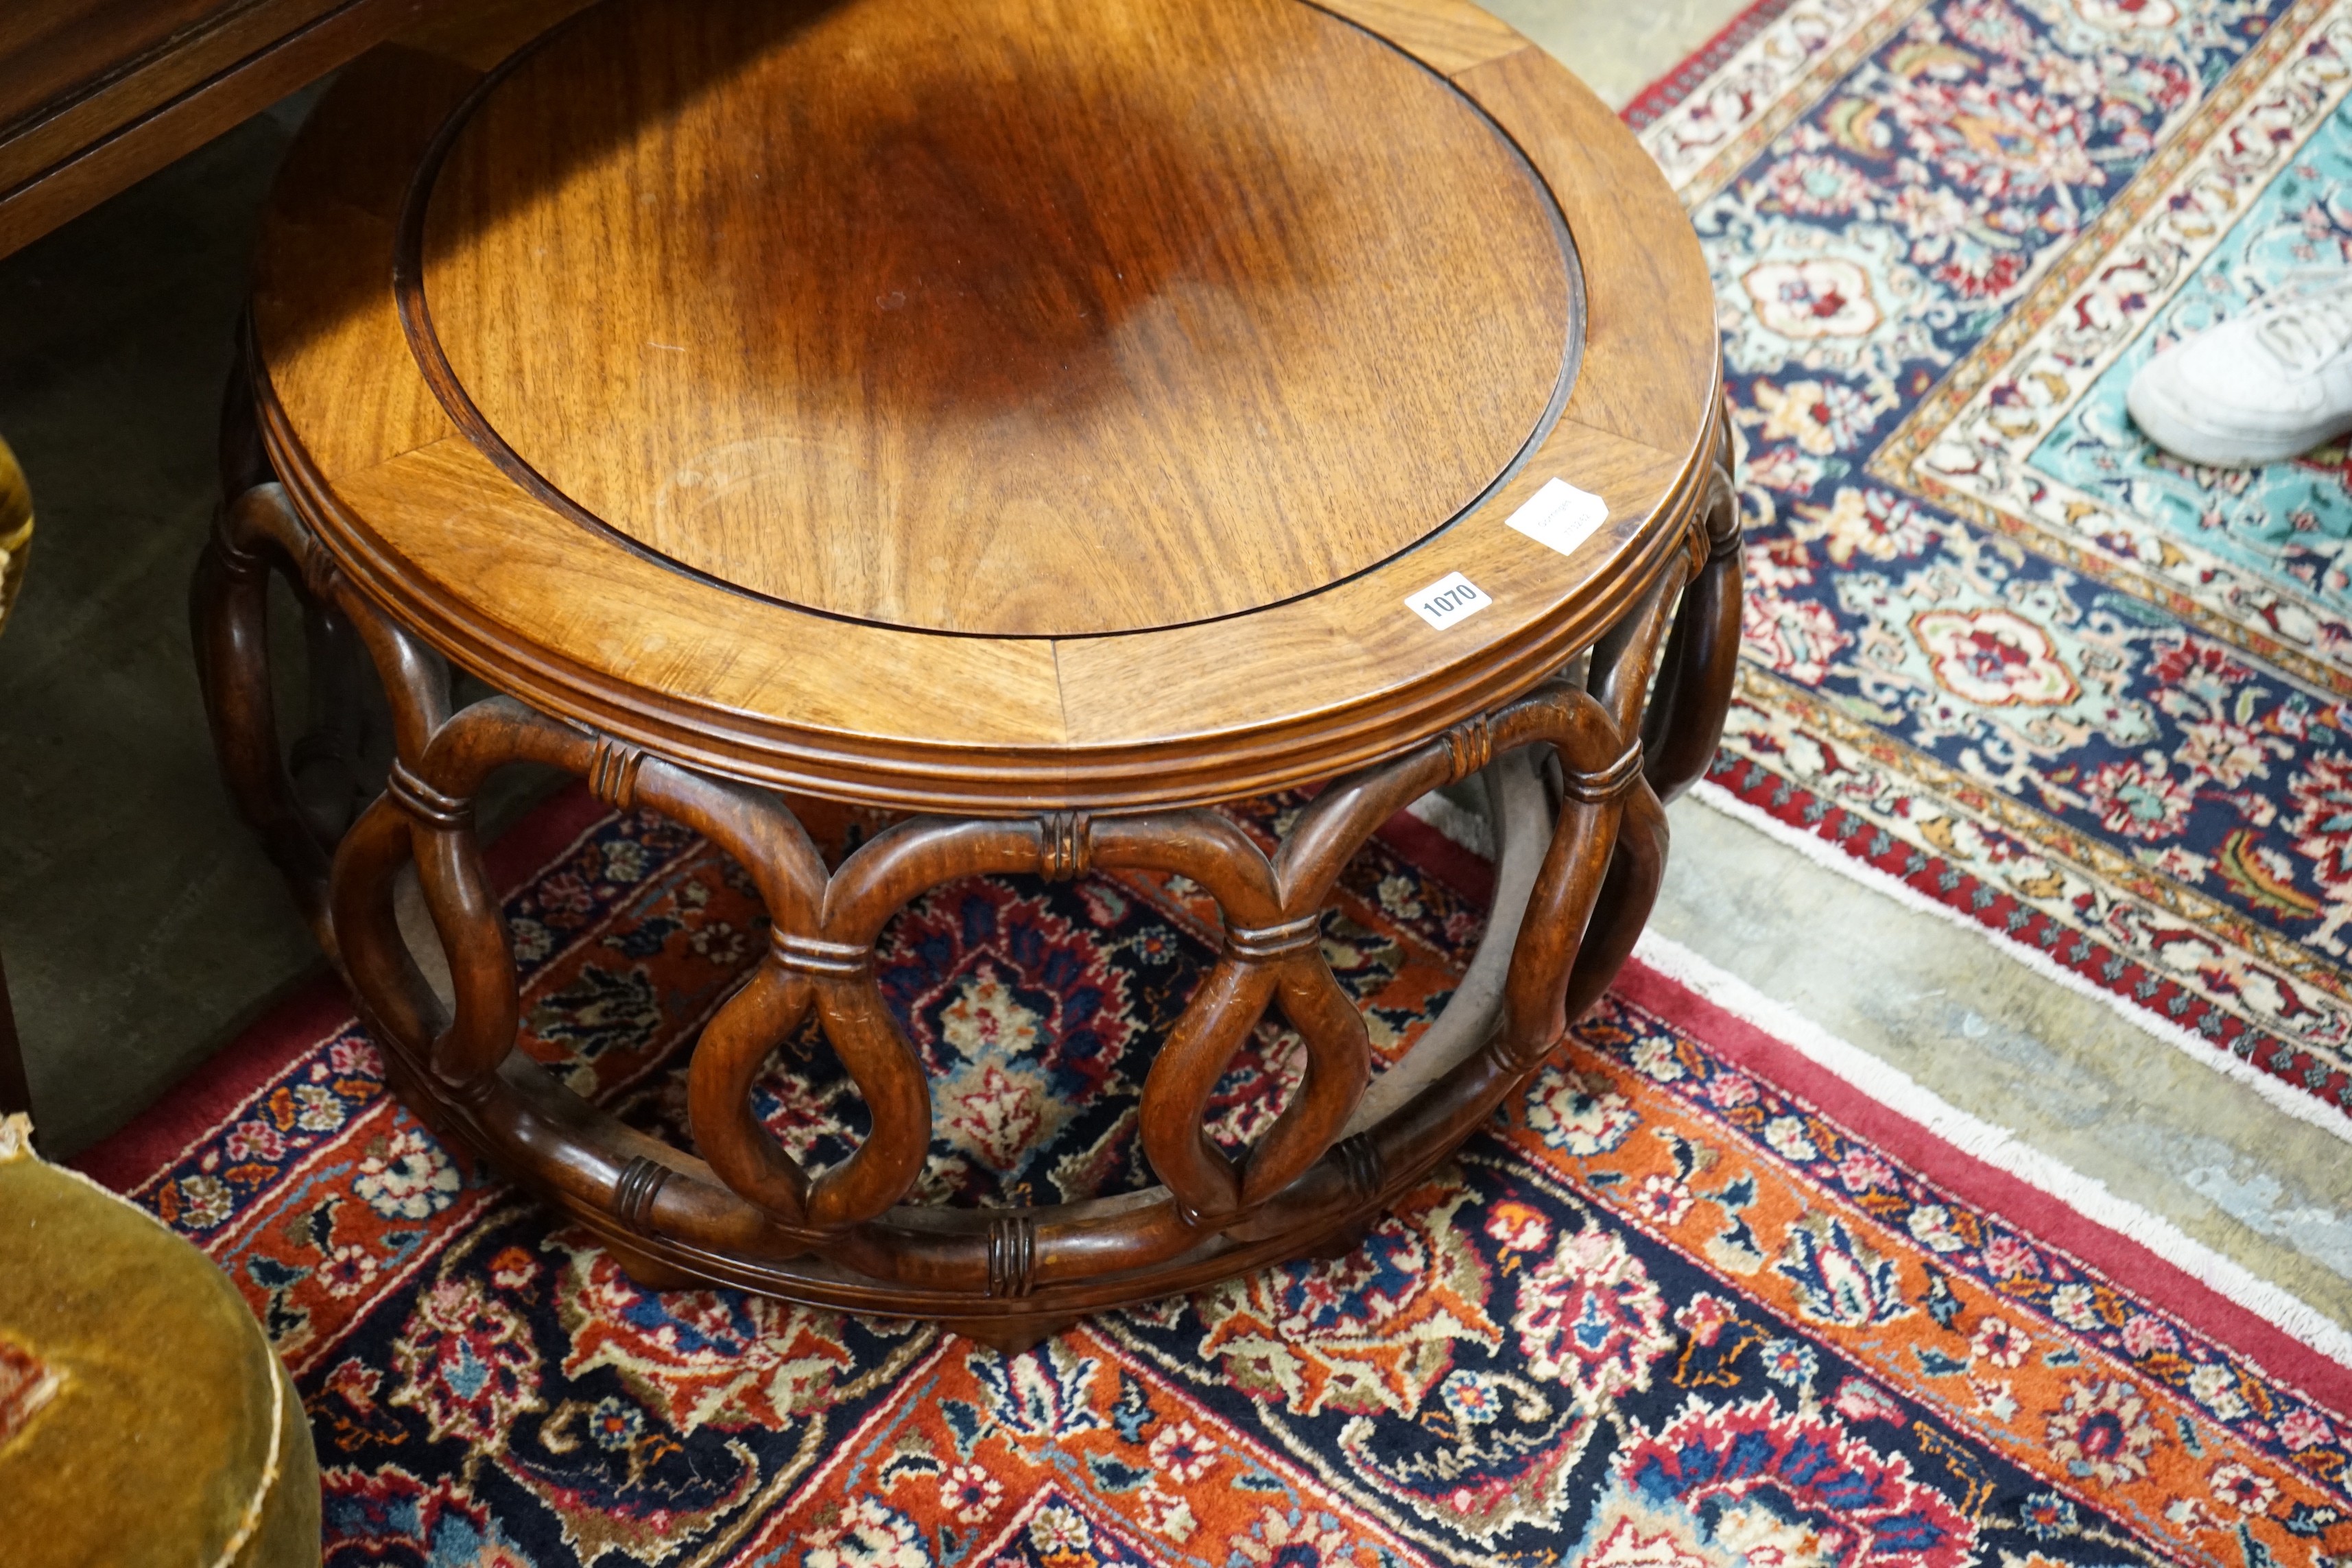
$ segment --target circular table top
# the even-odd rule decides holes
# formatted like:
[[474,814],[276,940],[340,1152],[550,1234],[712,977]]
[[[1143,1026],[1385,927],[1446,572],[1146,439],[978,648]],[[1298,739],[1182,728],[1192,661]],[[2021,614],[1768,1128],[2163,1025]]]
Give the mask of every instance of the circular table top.
[[1695,237],[1639,145],[1563,68],[1457,0],[981,0],[947,9],[919,0],[606,0],[499,63],[381,51],[339,82],[296,144],[267,216],[254,300],[265,430],[288,486],[343,568],[430,641],[526,700],[700,766],[822,794],[983,809],[1210,798],[1297,782],[1394,750],[1507,696],[1591,637],[1654,571],[1697,493],[1717,395],[1712,309]]
[[1307,5],[1136,0],[1051,12],[1029,0],[963,0],[948,27],[933,0],[873,0],[811,18],[772,5],[691,5],[625,0],[600,7],[520,59],[466,117],[422,205],[422,349],[444,358],[485,439],[504,447],[587,517],[718,584],[818,611],[924,631],[1076,637],[1230,616],[1317,590],[1395,554],[1466,506],[1517,457],[1567,380],[1575,276],[1556,209],[1498,130],[1442,79],[1365,33]]

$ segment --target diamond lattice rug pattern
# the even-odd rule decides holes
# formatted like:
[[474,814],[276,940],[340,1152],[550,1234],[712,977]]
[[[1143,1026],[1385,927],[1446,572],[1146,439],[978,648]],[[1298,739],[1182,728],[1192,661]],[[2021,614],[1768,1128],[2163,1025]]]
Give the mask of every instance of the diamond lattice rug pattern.
[[2339,1127],[2352,1094],[2352,495],[2342,450],[2246,474],[2197,469],[2157,453],[2123,414],[2123,387],[2146,356],[2187,331],[2352,267],[2352,8],[2330,0],[1798,0],[1751,18],[1742,41],[1678,102],[1642,104],[1644,139],[1680,186],[1713,261],[1748,521],[1747,658],[1729,735],[1706,798],[1910,900],[1941,910],[2306,1115]]
[[[1863,1094],[1812,1054],[1639,963],[1517,1102],[1342,1260],[1306,1263],[1086,1325],[1011,1358],[923,1325],[843,1318],[730,1293],[641,1290],[595,1243],[444,1148],[383,1093],[377,1053],[331,992],[289,1005],[185,1091],[87,1163],[208,1249],[245,1290],[295,1373],[319,1441],[331,1563],[1192,1564],[1899,1563],[2306,1563],[2352,1548],[2352,1346],[2144,1216],[2124,1215],[2155,1250],[2085,1216],[2105,1195],[2002,1159],[1987,1129],[1913,1121],[1885,1073]],[[1198,905],[1148,878],[1097,877],[1069,885],[975,879],[929,894],[886,933],[882,968],[940,1089],[929,1185],[960,1203],[1108,1191],[1145,1180],[1128,1119],[1155,1028],[1215,952]],[[756,904],[735,867],[657,817],[609,815],[575,793],[499,847],[528,1001],[528,1050],[633,1121],[682,1138],[681,1043],[759,951]],[[1324,940],[1391,1059],[1442,1003],[1482,926],[1483,863],[1402,820],[1350,870]],[[860,1131],[853,1094],[815,1047],[782,1054],[761,1110],[794,1149],[820,1159]],[[1222,1087],[1223,1130],[1245,1132],[1295,1067],[1271,1031]]]

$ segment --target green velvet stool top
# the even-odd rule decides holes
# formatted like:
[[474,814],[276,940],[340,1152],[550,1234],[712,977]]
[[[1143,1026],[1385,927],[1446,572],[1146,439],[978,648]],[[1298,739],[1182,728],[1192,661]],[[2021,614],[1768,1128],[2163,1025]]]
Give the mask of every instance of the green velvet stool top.
[[26,1117],[0,1118],[0,1560],[12,1568],[281,1568],[319,1563],[320,1497],[315,1454],[299,1400],[247,1304],[211,1261],[146,1213],[82,1177],[34,1157]]

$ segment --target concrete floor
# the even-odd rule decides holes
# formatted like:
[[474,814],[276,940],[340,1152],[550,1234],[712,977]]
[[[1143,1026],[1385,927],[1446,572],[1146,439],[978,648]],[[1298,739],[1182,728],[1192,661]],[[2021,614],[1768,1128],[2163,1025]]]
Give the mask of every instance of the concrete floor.
[[1482,0],[1486,8],[1570,67],[1606,101],[1620,108],[1706,43],[1753,0]]
[[[28,587],[0,649],[0,704],[10,742],[0,780],[12,832],[0,838],[0,932],[49,1148],[68,1154],[134,1115],[316,964],[270,870],[230,816],[213,771],[187,652],[184,586],[213,504],[213,426],[257,202],[300,110],[289,104],[246,125],[0,266],[0,424],[32,477],[41,523]],[[2352,1323],[2352,1160],[2333,1135],[2289,1117],[2092,1001],[2047,982],[1934,918],[1902,909],[1740,824],[1686,800],[1675,809],[1675,854],[1655,929],[1911,1075],[1940,1096],[2094,1176],[2339,1320]],[[1675,0],[1639,8],[1596,0],[1492,0],[1496,8],[1621,103],[1704,41],[1738,9],[1738,0]]]
[[47,1147],[69,1153],[148,1105],[315,963],[315,952],[274,874],[230,815],[211,759],[191,660],[184,593],[217,490],[215,431],[257,207],[298,114],[287,107],[248,123],[0,264],[0,425],[32,483],[37,530],[24,592],[0,646],[0,708],[7,741],[0,784],[9,831],[0,838],[0,937]]

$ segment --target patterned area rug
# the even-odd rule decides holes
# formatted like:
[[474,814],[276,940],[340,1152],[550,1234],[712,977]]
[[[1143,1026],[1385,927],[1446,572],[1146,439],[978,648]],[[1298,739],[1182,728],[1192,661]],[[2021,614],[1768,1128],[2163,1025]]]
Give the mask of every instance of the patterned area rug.
[[1707,798],[1914,901],[1939,909],[2315,1119],[2336,1124],[2352,1091],[2352,467],[2333,448],[2252,474],[2198,469],[2158,454],[2126,419],[2122,390],[2137,364],[2181,334],[2352,267],[2352,8],[2334,0],[1796,0],[1756,19],[1679,102],[1645,102],[1643,137],[1683,192],[1714,263],[1749,521],[1748,651],[1738,701]]
[[[2144,1215],[2000,1155],[1996,1136],[1944,1114],[1935,1132],[1887,1106],[1916,1092],[1883,1076],[1865,1095],[1803,1048],[1638,963],[1521,1099],[1343,1259],[1281,1268],[1224,1288],[1096,1321],[1011,1358],[919,1324],[844,1318],[730,1293],[640,1290],[593,1241],[450,1153],[383,1093],[378,1054],[331,992],[289,1005],[160,1110],[84,1162],[210,1251],[246,1291],[298,1377],[320,1452],[330,1564],[1109,1565],[1801,1565],[2333,1564],[2352,1552],[2352,1352]],[[891,1001],[929,1054],[940,1110],[928,1186],[951,1203],[1111,1191],[1142,1182],[1130,1114],[1153,1035],[1215,950],[1186,889],[1125,874],[1066,884],[975,879],[929,895],[884,935]],[[736,867],[657,817],[607,815],[578,793],[545,809],[495,855],[527,984],[528,1050],[629,1120],[682,1139],[680,1046],[760,951],[758,908]],[[1415,820],[1400,818],[1349,870],[1325,944],[1391,1058],[1424,1028],[1477,941],[1489,870]],[[859,1114],[820,1048],[787,1049],[760,1109],[796,1150],[820,1158],[859,1132]],[[1269,1029],[1223,1087],[1221,1131],[1246,1134],[1296,1070],[1291,1044]],[[2121,1215],[2174,1261],[2084,1216],[2084,1202]],[[1243,816],[1260,833],[1280,824],[1279,803]]]

